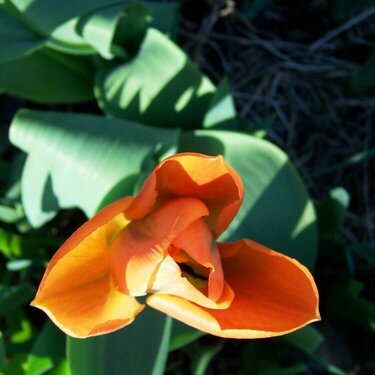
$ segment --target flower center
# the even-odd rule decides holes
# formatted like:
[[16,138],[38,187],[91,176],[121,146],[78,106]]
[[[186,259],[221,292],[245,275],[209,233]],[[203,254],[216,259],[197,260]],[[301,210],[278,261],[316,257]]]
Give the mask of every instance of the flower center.
[[172,245],[170,249],[170,254],[182,271],[181,276],[185,278],[195,287],[201,291],[205,293],[207,292],[210,269],[198,263],[188,255],[186,251],[183,249],[178,248]]
[[[186,263],[177,263],[182,271],[181,276],[184,277],[195,287],[206,294],[208,287],[208,280],[209,270],[206,268],[196,264],[192,264],[188,262]],[[205,270],[201,270],[202,267]],[[200,266],[198,270],[198,266]]]

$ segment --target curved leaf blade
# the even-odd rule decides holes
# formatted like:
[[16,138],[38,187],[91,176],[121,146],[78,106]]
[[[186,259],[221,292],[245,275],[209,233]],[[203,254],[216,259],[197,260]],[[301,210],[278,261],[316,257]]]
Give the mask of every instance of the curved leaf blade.
[[42,49],[21,58],[14,60],[0,63],[0,90],[13,95],[28,99],[35,102],[48,103],[73,103],[87,101],[91,100],[93,96],[92,87],[91,76],[90,76],[92,68],[88,61],[78,58],[51,51],[47,49]]
[[189,61],[187,56],[181,49],[165,36],[155,29],[150,28],[148,31],[137,55],[133,60],[119,65],[115,64],[105,64],[98,72],[96,79],[95,93],[100,107],[108,114],[120,118],[141,122],[151,126],[168,127],[197,128],[201,126],[215,88],[209,79],[200,73],[198,69]]
[[90,115],[21,110],[14,119],[10,131],[10,141],[28,154],[27,164],[32,163],[32,168],[28,166],[23,170],[22,185],[22,198],[27,216],[34,226],[38,227],[50,218],[50,214],[59,208],[80,207],[89,218],[104,205],[125,195],[132,195],[139,174],[149,159],[157,158],[165,152],[169,152],[175,148],[179,132],[175,130],[149,128],[136,123]]
[[34,33],[8,14],[4,9],[0,7],[0,62],[15,59],[32,52],[42,47],[46,43],[48,39],[40,36]]
[[87,339],[76,339],[68,337],[67,346],[67,355],[69,366],[71,371],[71,375],[106,375],[111,374],[148,375],[163,375],[168,351],[169,340],[171,328],[171,318],[167,317],[163,314],[151,309],[146,309],[137,318],[133,323],[121,330],[114,333]]

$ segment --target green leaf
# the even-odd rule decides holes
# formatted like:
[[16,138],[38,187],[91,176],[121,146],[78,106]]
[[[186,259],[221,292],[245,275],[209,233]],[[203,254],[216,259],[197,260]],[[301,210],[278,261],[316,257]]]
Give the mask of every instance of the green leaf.
[[5,364],[6,360],[5,343],[5,341],[2,332],[0,332],[0,368]]
[[6,327],[6,331],[9,336],[8,341],[9,345],[8,346],[9,356],[13,355],[21,350],[29,349],[29,344],[35,337],[33,326],[28,318],[22,308],[18,308],[10,311],[5,315]]
[[161,154],[171,152],[175,149],[179,132],[175,130],[149,128],[138,124],[122,120],[108,119],[99,116],[22,110],[16,116],[11,126],[10,139],[12,143],[28,153],[28,159],[22,177],[22,200],[26,214],[33,226],[38,227],[48,221],[59,208],[80,207],[89,218],[103,206],[126,195],[132,195],[136,181],[146,162],[151,159],[154,165]]
[[308,372],[307,367],[303,364],[299,364],[286,367],[284,365],[286,355],[285,344],[281,346],[279,345],[275,345],[271,346],[257,342],[253,342],[249,341],[245,346],[243,353],[242,368],[241,374],[245,375],[246,374],[285,375],[304,374]]
[[36,34],[8,14],[0,4],[0,62],[17,58],[34,51],[42,47],[48,39]]
[[208,368],[210,364],[214,358],[222,348],[222,342],[219,342],[215,344],[207,347],[203,347],[198,351],[194,353],[192,366],[193,370],[194,371],[192,371],[194,375],[205,375]]
[[32,262],[30,259],[22,259],[18,260],[8,261],[6,264],[6,269],[9,271],[13,272],[17,272],[27,268],[31,266]]
[[341,169],[342,170],[346,167],[352,166],[370,159],[375,157],[375,148],[371,148],[365,150],[346,158],[342,161],[333,165],[328,166],[320,169],[312,174],[311,176],[314,177],[319,177],[325,175],[329,173],[336,172]]
[[14,270],[29,266],[31,260],[45,261],[49,260],[45,250],[46,247],[58,248],[62,243],[63,239],[54,237],[50,237],[43,234],[31,236],[32,235],[22,235],[16,234],[2,228],[0,228],[0,251],[9,262],[7,262],[7,270]]
[[365,328],[370,333],[375,334],[375,304],[372,303],[359,295],[363,288],[363,284],[353,278],[344,283],[339,282],[331,286],[325,298],[324,303],[326,311],[335,319],[339,319],[359,325]]
[[67,347],[67,355],[70,368],[72,375],[106,375],[111,374],[115,375],[119,374],[138,375],[162,375],[164,371],[165,362],[168,351],[169,338],[171,327],[171,319],[163,314],[151,309],[146,309],[137,317],[133,323],[121,330],[114,333],[87,339],[80,339],[68,338]]
[[240,210],[227,230],[220,239],[225,240],[238,240],[248,237],[295,258],[312,269],[315,263],[317,248],[317,237],[316,218],[313,204],[299,175],[285,153],[269,142],[250,136],[234,132],[197,130],[197,131],[183,134],[180,149],[182,151],[190,151],[201,152],[212,155],[223,154],[226,160],[240,175],[244,183],[246,194]]
[[328,196],[322,199],[319,203],[317,207],[318,220],[319,228],[320,233],[327,235],[332,235],[336,233],[343,223],[345,218],[346,212],[349,205],[350,198],[348,193],[345,189],[341,187],[337,187],[329,192]]
[[208,78],[202,75],[199,71],[188,59],[185,53],[174,43],[158,31],[151,28],[147,33],[139,52],[131,61],[118,65],[114,63],[104,64],[97,74],[96,81],[95,94],[99,104],[103,111],[113,116],[141,122],[150,125],[162,127],[174,127],[193,128],[201,126],[215,87]]
[[48,103],[72,103],[86,101],[90,100],[93,96],[91,78],[92,74],[91,69],[91,65],[85,60],[71,56],[65,55],[45,49],[41,49],[19,59],[0,63],[0,90],[13,95],[28,99],[35,102]]
[[193,342],[201,337],[205,335],[205,333],[183,323],[177,320],[173,320],[171,338],[169,346],[169,352],[183,347]]
[[0,285],[0,316],[4,315],[16,308],[20,306],[29,302],[33,297],[35,293],[35,289],[31,285],[25,284],[21,284],[16,286]]
[[22,205],[16,202],[11,201],[3,199],[0,198],[0,220],[7,223],[15,223],[19,221],[24,218],[24,213],[22,207]]
[[295,347],[308,354],[313,354],[320,346],[324,340],[324,338],[316,328],[312,326],[307,326],[299,330],[289,334],[283,337],[283,340]]
[[27,368],[27,354],[21,353],[23,354],[18,354],[13,357],[6,365],[0,368],[0,375],[25,375],[25,371]]
[[129,53],[134,55],[138,50],[146,34],[148,26],[151,24],[152,18],[148,7],[141,3],[130,3],[121,16],[116,29],[113,40],[112,51],[116,54],[117,50],[119,56],[129,57]]
[[81,17],[77,25],[77,29],[79,33],[84,39],[89,44],[96,50],[106,59],[111,59],[116,55],[128,56],[125,49],[130,47],[130,50],[136,49],[142,40],[146,31],[148,25],[147,18],[149,15],[147,8],[143,5],[138,3],[133,3],[126,6],[123,4],[118,4],[110,7],[102,8],[91,13]]
[[180,17],[179,16],[181,4],[177,1],[169,1],[167,2],[150,0],[142,3],[146,4],[150,11],[152,18],[151,26],[159,30],[173,39],[175,39],[177,35],[178,31]]
[[65,345],[66,337],[58,328],[48,321],[39,335],[28,357],[27,370],[25,375],[40,375],[58,367],[65,357]]
[[52,32],[51,37],[47,45],[49,47],[52,49],[63,53],[77,55],[94,55],[98,52],[78,33],[77,28],[80,18],[79,16],[68,21],[57,28]]
[[237,124],[236,119],[237,115],[235,106],[234,101],[231,95],[230,90],[227,79],[224,79],[218,86],[216,91],[211,100],[208,111],[205,115],[203,122],[203,126],[206,128],[223,129],[236,129]]
[[62,25],[78,16],[83,15],[98,8],[108,6],[119,2],[115,0],[91,0],[69,1],[62,2],[58,0],[11,0],[11,1],[31,24],[37,25],[39,29],[47,35],[51,34],[55,30]]

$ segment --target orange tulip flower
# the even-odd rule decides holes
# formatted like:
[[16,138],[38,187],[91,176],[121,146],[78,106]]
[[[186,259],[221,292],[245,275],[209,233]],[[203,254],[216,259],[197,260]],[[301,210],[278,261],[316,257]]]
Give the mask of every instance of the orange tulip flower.
[[144,307],[136,298],[148,294],[147,304],[189,325],[214,335],[235,338],[258,338],[275,336],[291,332],[319,319],[317,288],[309,271],[295,260],[247,239],[229,243],[219,243],[215,240],[228,226],[240,207],[244,194],[243,184],[239,176],[224,160],[222,156],[213,157],[194,153],[183,153],[167,158],[152,171],[137,196],[123,198],[109,205],[82,226],[64,243],[51,260],[32,305],[44,310],[55,323],[68,335],[81,338],[108,333],[130,324]]

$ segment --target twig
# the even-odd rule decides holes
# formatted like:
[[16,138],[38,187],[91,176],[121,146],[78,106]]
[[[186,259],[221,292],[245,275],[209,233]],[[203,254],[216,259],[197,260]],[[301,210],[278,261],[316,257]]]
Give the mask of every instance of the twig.
[[363,21],[367,18],[375,14],[375,6],[368,8],[364,11],[346,22],[335,29],[332,30],[316,41],[308,47],[312,52],[318,49],[326,43],[354,26],[359,23]]

